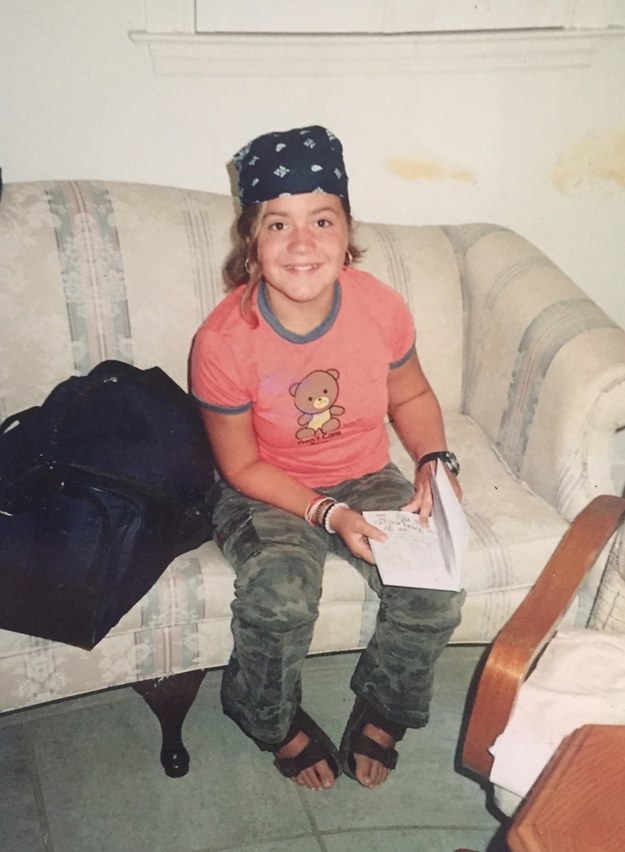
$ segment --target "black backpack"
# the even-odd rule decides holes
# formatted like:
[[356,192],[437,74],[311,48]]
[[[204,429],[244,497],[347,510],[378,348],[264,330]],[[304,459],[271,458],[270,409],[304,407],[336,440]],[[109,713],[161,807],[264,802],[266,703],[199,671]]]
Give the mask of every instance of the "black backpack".
[[199,411],[191,397],[158,367],[145,370],[117,361],[104,361],[86,376],[69,378],[55,388],[41,405],[7,418],[0,427],[0,627],[91,649],[145,593],[176,556],[193,549],[211,538],[211,491],[215,480],[212,456]]

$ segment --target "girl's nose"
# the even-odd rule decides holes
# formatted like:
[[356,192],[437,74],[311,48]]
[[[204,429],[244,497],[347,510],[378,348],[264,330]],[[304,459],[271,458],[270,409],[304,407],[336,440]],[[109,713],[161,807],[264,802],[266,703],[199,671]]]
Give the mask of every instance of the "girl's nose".
[[291,230],[290,239],[290,248],[296,250],[307,250],[313,243],[313,237],[308,227],[295,227]]

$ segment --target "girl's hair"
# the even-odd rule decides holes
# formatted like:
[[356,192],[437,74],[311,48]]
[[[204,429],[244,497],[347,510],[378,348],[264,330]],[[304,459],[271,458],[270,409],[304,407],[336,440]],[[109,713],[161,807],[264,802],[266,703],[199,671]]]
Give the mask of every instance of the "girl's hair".
[[[223,269],[223,274],[227,289],[232,290],[239,286],[247,287],[242,297],[241,308],[244,316],[255,325],[250,309],[252,294],[258,280],[259,264],[257,245],[260,223],[263,207],[262,202],[244,209],[235,221],[232,236],[234,245],[225,262]],[[365,252],[355,244],[353,233],[354,225],[348,204],[344,199],[340,199],[347,221],[348,231],[348,242],[347,251],[354,263],[360,260]]]

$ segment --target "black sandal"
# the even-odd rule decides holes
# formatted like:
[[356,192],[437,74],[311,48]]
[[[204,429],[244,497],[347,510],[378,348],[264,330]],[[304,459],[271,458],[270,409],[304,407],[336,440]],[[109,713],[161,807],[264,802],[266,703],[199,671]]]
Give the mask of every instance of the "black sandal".
[[306,769],[321,761],[325,760],[336,778],[341,774],[341,766],[338,750],[332,741],[305,711],[300,707],[297,711],[285,739],[280,743],[271,747],[271,751],[276,752],[291,740],[299,731],[303,732],[309,737],[309,741],[299,754],[291,758],[274,756],[274,765],[284,777],[293,778]]
[[366,702],[363,698],[358,696],[355,701],[353,709],[346,726],[340,745],[340,759],[343,770],[348,777],[357,780],[355,775],[356,767],[355,754],[362,755],[380,763],[389,770],[395,769],[398,759],[398,754],[396,750],[390,747],[386,748],[370,738],[363,733],[364,726],[369,723],[389,734],[396,743],[402,739],[406,731],[406,726],[392,721],[384,717]]

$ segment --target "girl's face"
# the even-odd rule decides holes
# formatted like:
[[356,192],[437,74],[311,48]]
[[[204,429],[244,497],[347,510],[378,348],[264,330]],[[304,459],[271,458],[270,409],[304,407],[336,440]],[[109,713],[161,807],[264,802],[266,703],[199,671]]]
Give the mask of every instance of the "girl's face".
[[309,308],[311,319],[317,317],[331,302],[334,283],[343,264],[348,243],[348,224],[340,199],[336,196],[324,193],[308,193],[281,197],[265,202],[261,211],[256,242],[260,271],[267,285],[267,295],[272,308],[278,319],[291,316],[295,310],[301,316]]

